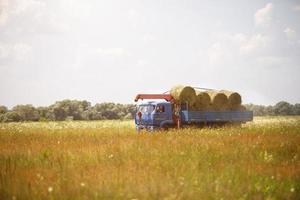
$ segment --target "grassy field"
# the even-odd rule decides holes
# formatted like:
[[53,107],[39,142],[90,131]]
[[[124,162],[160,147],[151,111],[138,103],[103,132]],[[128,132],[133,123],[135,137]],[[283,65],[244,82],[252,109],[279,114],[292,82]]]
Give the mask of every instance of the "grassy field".
[[239,127],[227,127],[215,129],[193,129],[171,130],[167,132],[146,133],[136,134],[132,121],[67,122],[9,123],[0,125],[0,199],[171,199],[274,199],[300,199],[300,117],[264,117]]

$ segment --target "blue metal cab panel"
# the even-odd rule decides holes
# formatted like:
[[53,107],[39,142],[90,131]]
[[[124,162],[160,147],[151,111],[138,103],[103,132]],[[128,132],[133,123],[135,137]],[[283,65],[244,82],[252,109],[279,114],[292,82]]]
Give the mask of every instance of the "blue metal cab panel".
[[188,123],[207,122],[241,122],[252,121],[253,119],[253,112],[251,111],[181,111],[181,119],[183,123]]

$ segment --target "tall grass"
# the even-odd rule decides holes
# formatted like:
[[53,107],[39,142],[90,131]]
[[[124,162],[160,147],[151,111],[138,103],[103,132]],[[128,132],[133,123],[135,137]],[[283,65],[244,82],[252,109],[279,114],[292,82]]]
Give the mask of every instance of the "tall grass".
[[272,118],[256,118],[254,122],[238,127],[227,127],[215,129],[206,128],[202,129],[189,128],[165,132],[145,133],[137,134],[131,121],[67,122],[14,123],[0,124],[0,199],[300,199],[300,117],[274,117]]

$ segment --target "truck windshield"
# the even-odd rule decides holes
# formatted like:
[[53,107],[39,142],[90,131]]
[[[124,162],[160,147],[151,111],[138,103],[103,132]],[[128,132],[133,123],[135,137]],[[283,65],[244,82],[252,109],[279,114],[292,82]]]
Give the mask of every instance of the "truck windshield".
[[138,108],[138,112],[145,113],[152,113],[154,111],[155,107],[154,105],[140,105]]

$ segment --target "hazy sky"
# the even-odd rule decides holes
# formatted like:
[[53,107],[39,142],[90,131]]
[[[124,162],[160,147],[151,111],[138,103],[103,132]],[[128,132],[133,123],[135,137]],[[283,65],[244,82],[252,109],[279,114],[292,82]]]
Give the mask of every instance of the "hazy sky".
[[168,91],[172,85],[185,84],[201,87],[236,90],[241,93],[245,103],[270,104],[283,100],[293,103],[300,102],[300,1],[271,1],[171,0],[137,0],[133,1],[111,0],[0,0],[0,103],[10,107],[17,104],[49,105],[57,100],[68,99],[88,100],[93,103],[107,101],[132,103],[136,93],[158,93]]

